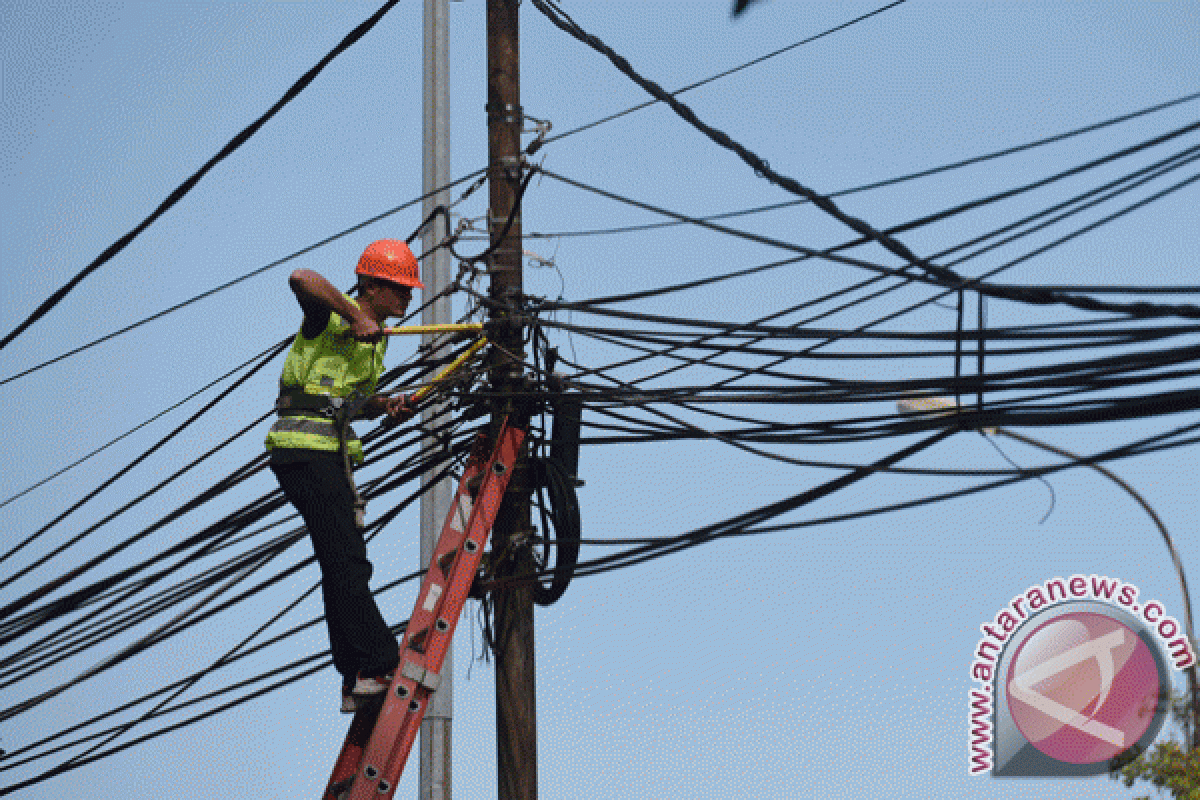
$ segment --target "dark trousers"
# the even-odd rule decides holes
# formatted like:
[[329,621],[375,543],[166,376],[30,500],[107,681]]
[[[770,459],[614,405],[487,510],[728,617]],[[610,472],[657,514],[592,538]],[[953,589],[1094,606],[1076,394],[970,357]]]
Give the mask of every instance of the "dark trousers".
[[374,677],[391,671],[398,665],[398,643],[381,614],[368,585],[372,572],[363,535],[354,523],[353,494],[347,482],[340,457],[315,457],[307,460],[270,464],[286,496],[304,518],[322,575],[322,587],[331,651],[335,667],[350,683],[358,673]]

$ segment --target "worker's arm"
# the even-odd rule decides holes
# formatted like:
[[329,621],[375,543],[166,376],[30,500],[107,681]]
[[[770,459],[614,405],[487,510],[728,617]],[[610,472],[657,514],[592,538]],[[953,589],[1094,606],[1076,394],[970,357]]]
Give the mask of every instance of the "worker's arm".
[[409,395],[388,396],[382,395],[372,395],[365,403],[360,413],[363,418],[373,419],[385,413],[389,416],[384,422],[385,427],[391,427],[406,421],[416,414],[416,410]]
[[307,339],[315,338],[327,326],[330,312],[335,312],[351,325],[351,336],[360,341],[377,341],[382,335],[382,330],[378,323],[357,307],[321,275],[310,270],[303,269],[294,271],[288,281],[304,313],[302,332]]
[[362,418],[369,419],[374,419],[385,412],[388,399],[385,395],[372,395],[366,399],[359,413]]

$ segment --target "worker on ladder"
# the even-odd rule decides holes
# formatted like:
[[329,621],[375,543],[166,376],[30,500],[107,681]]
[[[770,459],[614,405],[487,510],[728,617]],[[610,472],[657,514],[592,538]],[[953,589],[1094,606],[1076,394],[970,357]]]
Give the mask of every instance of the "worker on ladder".
[[403,241],[386,239],[369,244],[358,262],[358,300],[340,292],[318,273],[297,269],[288,280],[303,312],[303,322],[284,364],[277,407],[279,418],[265,438],[272,468],[284,493],[304,519],[322,574],[322,590],[333,663],[343,678],[341,711],[349,713],[385,690],[398,663],[398,643],[379,610],[368,584],[373,569],[367,557],[364,535],[364,505],[353,482],[352,466],[363,462],[363,447],[348,423],[353,419],[388,415],[390,423],[404,422],[415,413],[408,398],[375,395],[387,344],[382,327],[387,318],[404,316],[414,289],[423,289],[415,257]]

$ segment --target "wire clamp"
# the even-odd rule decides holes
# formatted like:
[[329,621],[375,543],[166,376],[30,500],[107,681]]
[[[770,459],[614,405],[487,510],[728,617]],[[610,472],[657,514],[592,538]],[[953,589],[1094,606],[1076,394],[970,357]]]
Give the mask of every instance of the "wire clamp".
[[325,416],[332,418],[336,417],[345,404],[344,398],[335,396],[328,396],[328,404],[319,412]]
[[532,155],[544,144],[547,136],[552,128],[552,123],[547,120],[542,120],[528,115],[524,115],[524,120],[535,123],[533,128],[524,128],[521,133],[536,133],[536,138],[525,148],[524,155]]

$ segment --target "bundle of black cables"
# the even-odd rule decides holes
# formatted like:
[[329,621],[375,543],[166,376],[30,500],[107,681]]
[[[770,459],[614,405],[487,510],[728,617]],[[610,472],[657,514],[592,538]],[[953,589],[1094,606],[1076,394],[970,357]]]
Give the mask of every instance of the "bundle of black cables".
[[542,606],[549,606],[558,600],[565,592],[574,574],[580,548],[581,526],[580,513],[576,492],[576,480],[560,460],[552,457],[531,459],[531,468],[536,484],[537,505],[541,515],[543,536],[540,541],[540,553],[536,549],[534,555],[539,571],[547,570],[553,557],[553,573],[548,585],[540,580],[534,583],[533,601]]
[[553,418],[548,455],[531,459],[531,470],[534,481],[537,505],[540,511],[543,535],[540,541],[540,550],[533,553],[540,573],[549,570],[552,558],[554,564],[549,585],[540,580],[534,583],[534,602],[542,606],[550,606],[564,594],[574,574],[580,548],[581,528],[580,510],[575,489],[583,483],[577,479],[582,417],[582,401],[578,395],[567,391],[562,379],[552,372],[558,357],[555,348],[547,348],[545,355],[547,383],[550,390],[548,406]]

